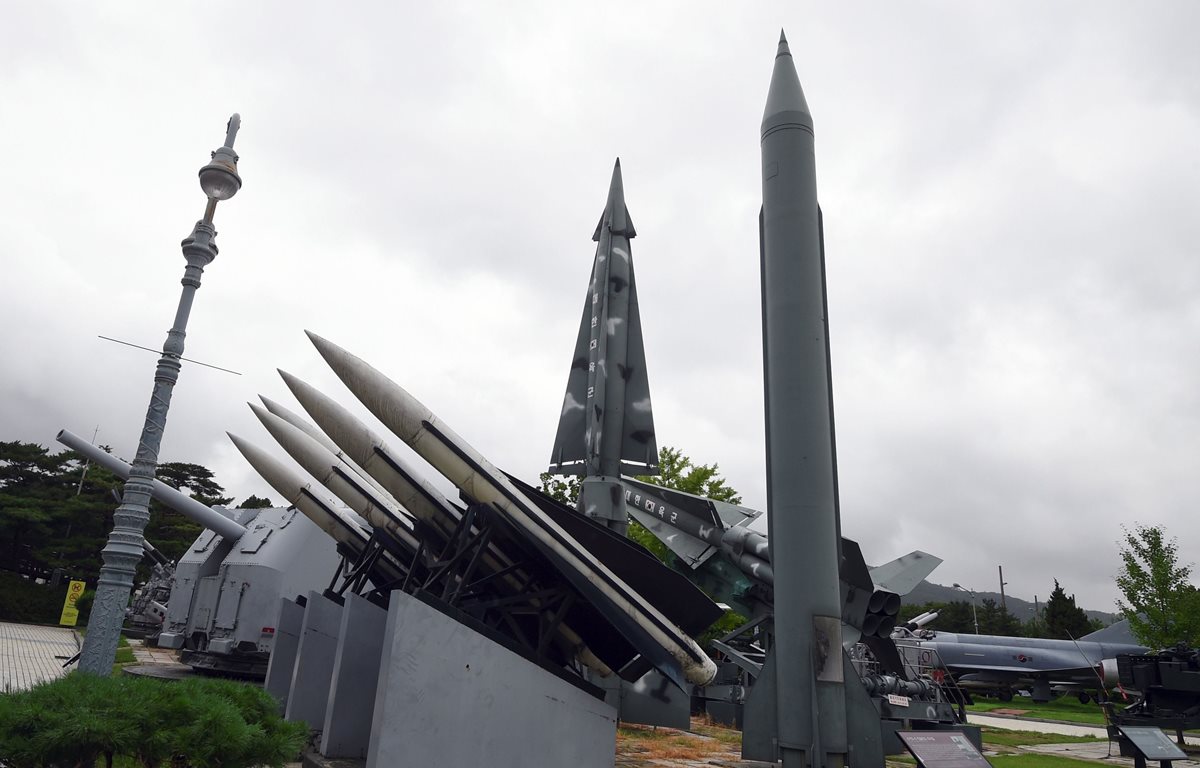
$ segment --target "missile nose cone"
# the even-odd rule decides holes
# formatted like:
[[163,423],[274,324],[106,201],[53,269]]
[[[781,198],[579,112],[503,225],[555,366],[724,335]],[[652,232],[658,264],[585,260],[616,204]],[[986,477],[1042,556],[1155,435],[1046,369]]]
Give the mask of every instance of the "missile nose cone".
[[636,234],[625,203],[621,167],[619,157],[615,163],[605,208],[600,221],[593,236],[593,241],[599,241],[602,230],[607,223],[613,234],[623,235],[627,238],[634,238]]
[[812,133],[813,127],[811,114],[796,71],[795,66],[786,37],[781,30],[781,34],[762,123],[762,134],[764,138],[771,130],[787,127],[798,127]]

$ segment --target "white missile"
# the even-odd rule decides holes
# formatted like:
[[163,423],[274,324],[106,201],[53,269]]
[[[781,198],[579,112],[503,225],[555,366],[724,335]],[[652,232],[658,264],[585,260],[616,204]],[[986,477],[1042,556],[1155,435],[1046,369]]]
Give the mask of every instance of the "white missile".
[[307,435],[315,440],[341,460],[375,489],[377,493],[383,496],[385,500],[389,501],[396,507],[403,508],[380,484],[349,457],[325,434],[317,427],[286,407],[260,394],[259,398],[269,412],[301,430]]
[[[369,534],[353,517],[351,512],[327,496],[323,491],[304,479],[298,472],[251,443],[227,432],[230,439],[254,469],[265,480],[292,505],[340,544],[344,544],[359,553],[368,545]],[[404,572],[385,551],[379,561],[389,579],[393,580],[403,578]]]
[[[300,404],[326,434],[332,437],[341,457],[357,463],[420,520],[428,523],[448,537],[462,517],[461,511],[390,448],[380,436],[334,400],[302,380],[280,369],[280,374]],[[559,633],[567,648],[578,656],[582,663],[605,678],[613,671],[587,647],[580,636],[568,624],[559,624]],[[523,576],[520,570],[509,570],[514,562],[490,543],[482,562],[492,572],[507,571],[501,580],[514,589],[523,589]],[[532,600],[533,605],[540,605],[540,601]]]
[[307,472],[366,521],[377,531],[384,530],[414,553],[420,545],[412,531],[412,521],[391,499],[390,495],[377,493],[373,487],[364,482],[353,469],[308,434],[279,417],[250,402],[250,408],[283,449]]
[[447,536],[461,518],[461,511],[386,444],[382,438],[341,405],[309,384],[283,370],[278,371],[297,400],[340,451],[342,457],[355,463],[382,486],[400,505],[415,517],[431,524]]
[[640,630],[661,646],[678,664],[688,682],[703,685],[711,681],[716,673],[715,664],[689,636],[585,549],[512,484],[503,474],[409,393],[363,361],[323,338],[308,331],[309,337],[337,375],[377,418],[466,494],[480,503],[491,504],[505,514],[512,523],[581,576]]

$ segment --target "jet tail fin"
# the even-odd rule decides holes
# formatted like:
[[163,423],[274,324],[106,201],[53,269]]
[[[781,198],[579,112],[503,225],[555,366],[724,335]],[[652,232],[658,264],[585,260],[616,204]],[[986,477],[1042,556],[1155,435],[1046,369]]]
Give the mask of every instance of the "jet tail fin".
[[629,265],[630,283],[629,288],[628,325],[626,341],[626,362],[624,367],[616,373],[625,377],[625,396],[623,430],[621,438],[621,451],[622,471],[627,474],[657,475],[659,471],[659,456],[656,441],[637,293],[632,261]]
[[940,558],[922,551],[917,550],[877,567],[870,569],[871,578],[877,589],[889,591],[902,596],[907,594],[934,571],[944,561]]
[[1076,639],[1104,643],[1138,645],[1142,644],[1134,636],[1127,619],[1122,619],[1106,627]]

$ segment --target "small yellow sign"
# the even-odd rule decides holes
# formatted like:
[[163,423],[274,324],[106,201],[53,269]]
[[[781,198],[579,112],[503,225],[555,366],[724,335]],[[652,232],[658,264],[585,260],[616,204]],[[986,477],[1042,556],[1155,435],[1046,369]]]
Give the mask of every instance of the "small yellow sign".
[[61,614],[59,624],[66,626],[75,626],[77,623],[79,612],[75,605],[77,601],[82,595],[86,587],[85,581],[70,581],[68,591],[64,602],[64,606]]

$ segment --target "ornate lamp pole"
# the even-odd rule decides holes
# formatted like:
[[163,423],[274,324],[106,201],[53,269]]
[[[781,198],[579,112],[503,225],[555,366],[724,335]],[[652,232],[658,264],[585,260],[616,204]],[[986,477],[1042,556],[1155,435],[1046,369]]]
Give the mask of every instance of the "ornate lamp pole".
[[976,609],[976,595],[973,591],[966,588],[958,583],[954,583],[951,588],[968,593],[971,597],[971,601],[974,629],[977,636],[979,633],[979,627]]
[[153,390],[138,449],[123,491],[122,502],[114,514],[114,527],[102,553],[103,561],[79,666],[86,673],[110,675],[134,579],[135,570],[143,554],[144,529],[149,519],[149,505],[160,445],[172,394],[181,366],[179,361],[184,351],[185,332],[195,294],[200,286],[203,269],[218,255],[213,218],[218,201],[230,199],[242,187],[233,146],[240,124],[240,115],[234,114],[229,120],[224,145],[211,154],[211,161],[199,171],[200,184],[208,198],[204,215],[181,245],[187,263],[182,280],[183,288],[173,326],[169,331],[156,369]]

